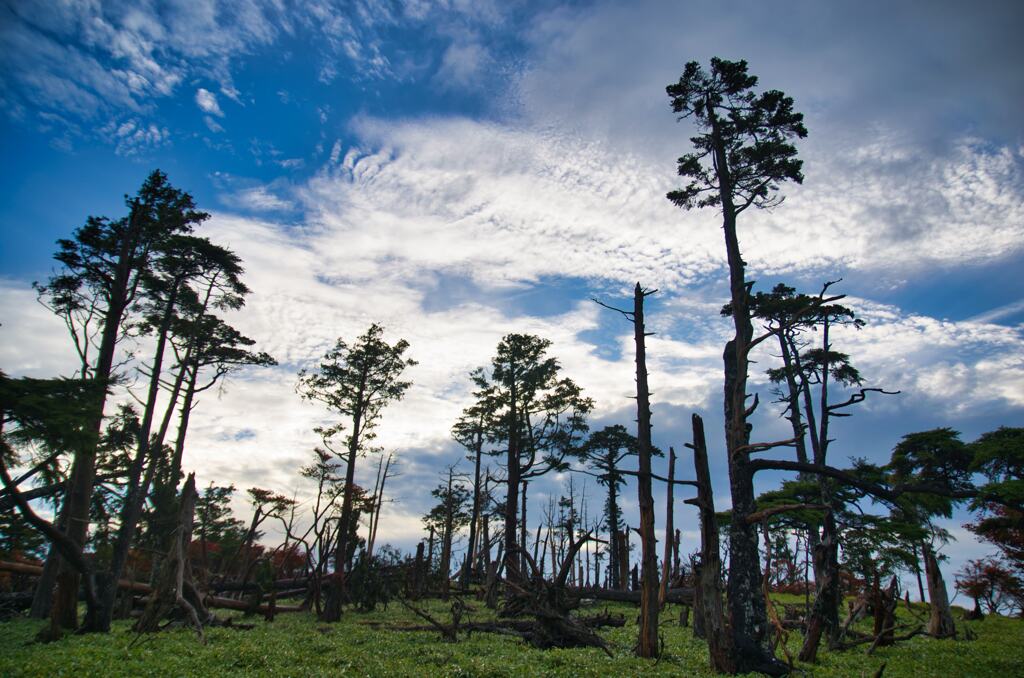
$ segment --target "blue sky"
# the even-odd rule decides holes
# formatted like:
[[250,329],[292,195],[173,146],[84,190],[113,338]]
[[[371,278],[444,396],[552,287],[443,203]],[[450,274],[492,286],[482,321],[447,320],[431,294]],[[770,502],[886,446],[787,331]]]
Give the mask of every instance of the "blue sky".
[[[240,374],[196,411],[187,460],[208,480],[307,493],[294,471],[310,457],[313,427],[327,416],[294,395],[295,372],[313,364],[338,335],[353,338],[374,320],[410,342],[419,362],[409,397],[384,415],[380,442],[398,452],[404,466],[384,538],[412,545],[438,469],[459,457],[447,430],[468,400],[468,371],[486,362],[503,333],[528,330],[549,338],[566,371],[599,402],[594,425],[632,422],[629,327],[589,301],[625,295],[636,280],[663,291],[651,301],[651,366],[657,443],[682,447],[691,411],[705,414],[709,432],[720,431],[720,354],[728,329],[716,313],[727,294],[720,230],[714,212],[681,213],[662,197],[675,186],[674,160],[688,150],[689,127],[673,120],[664,91],[689,59],[744,58],[764,85],[793,95],[811,133],[800,145],[806,179],[775,212],[742,215],[741,247],[762,290],[782,280],[811,292],[835,278],[868,322],[866,329],[836,338],[872,384],[901,391],[836,424],[835,461],[856,455],[882,461],[902,434],[948,424],[970,439],[999,425],[1024,425],[1024,298],[1019,281],[1024,259],[1024,54],[1016,31],[1024,17],[1014,2],[874,2],[644,2],[208,1],[186,2],[5,2],[0,10],[0,315],[0,367],[11,374],[51,375],[74,369],[63,327],[34,303],[29,283],[49,275],[53,245],[92,214],[121,215],[122,201],[157,166],[214,215],[203,232],[243,257],[254,296],[232,321],[282,362],[278,369]],[[759,439],[787,437],[778,413],[765,405],[754,424]],[[959,530],[961,541],[946,548],[955,563],[988,551]],[[535,487],[537,506],[558,489],[553,480]],[[763,371],[773,359],[766,352],[753,375],[764,393]],[[719,458],[714,471],[724,500],[726,474]]]

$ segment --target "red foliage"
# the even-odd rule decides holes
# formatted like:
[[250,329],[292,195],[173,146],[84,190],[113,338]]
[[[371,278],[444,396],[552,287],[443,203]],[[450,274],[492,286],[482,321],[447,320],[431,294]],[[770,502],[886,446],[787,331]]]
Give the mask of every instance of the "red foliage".
[[1019,612],[1024,611],[1024,579],[1012,571],[1003,560],[991,556],[986,558],[968,561],[962,570],[956,574],[956,589],[974,600],[976,612],[983,604],[989,613],[1001,613],[1015,610]]

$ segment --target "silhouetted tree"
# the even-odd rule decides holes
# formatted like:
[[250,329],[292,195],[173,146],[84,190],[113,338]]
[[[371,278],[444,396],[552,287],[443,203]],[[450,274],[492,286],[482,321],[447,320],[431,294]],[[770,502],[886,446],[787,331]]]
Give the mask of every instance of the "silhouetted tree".
[[778,205],[777,187],[786,180],[802,183],[801,163],[790,140],[806,136],[802,115],[793,111],[793,100],[777,90],[754,94],[757,78],[748,74],[746,61],[732,62],[713,57],[709,74],[696,62],[688,62],[679,81],[667,87],[673,110],[683,118],[692,118],[700,133],[691,139],[696,151],[678,159],[678,174],[690,182],[682,189],[670,192],[667,198],[682,208],[717,207],[722,211],[735,334],[725,347],[725,415],[726,443],[734,517],[731,523],[728,595],[737,672],[760,671],[779,676],[789,671],[766,647],[767,630],[765,604],[759,592],[761,581],[756,527],[745,520],[755,510],[747,418],[754,407],[747,405],[748,356],[754,341],[748,297],[749,287],[738,241],[737,216],[750,207],[763,208]]
[[350,429],[346,441],[346,474],[342,497],[341,524],[337,540],[334,579],[323,615],[323,621],[335,622],[340,619],[344,593],[344,576],[350,544],[347,527],[352,523],[354,476],[357,456],[368,451],[384,406],[393,401],[400,400],[411,383],[400,379],[403,370],[418,363],[403,356],[409,343],[402,339],[392,345],[383,340],[383,327],[374,323],[351,347],[341,338],[325,355],[315,372],[300,371],[298,389],[303,398],[322,402],[334,412],[348,418]]
[[463,587],[467,586],[472,575],[476,573],[478,529],[482,505],[482,488],[481,465],[484,443],[488,433],[488,421],[487,402],[484,393],[477,393],[478,401],[464,409],[458,421],[453,425],[451,433],[453,438],[469,452],[468,459],[474,463],[474,470],[472,491],[473,495],[467,553],[460,582]]
[[518,513],[523,481],[568,467],[565,456],[576,453],[581,437],[587,430],[586,417],[594,405],[571,379],[559,377],[560,367],[556,359],[546,354],[552,342],[532,335],[508,334],[499,343],[489,371],[479,370],[472,374],[488,415],[488,439],[505,447],[496,454],[504,454],[507,492],[504,504],[504,548],[506,577],[514,582],[522,579],[521,554],[517,543]]
[[607,496],[604,509],[604,524],[610,535],[608,549],[609,561],[612,565],[609,570],[610,588],[617,589],[624,588],[617,565],[620,559],[619,548],[619,540],[615,537],[623,528],[619,503],[619,490],[626,480],[622,465],[627,458],[637,456],[638,442],[622,425],[611,425],[593,433],[583,448],[584,458],[597,477],[598,483],[607,487]]
[[[196,210],[191,196],[171,186],[162,172],[154,170],[134,197],[126,198],[127,216],[114,220],[93,216],[68,239],[59,240],[55,258],[63,268],[44,285],[37,285],[40,300],[65,321],[80,359],[82,375],[106,386],[114,376],[117,346],[124,333],[127,314],[136,297],[143,279],[151,270],[151,258],[175,235],[186,234],[209,216]],[[92,437],[75,450],[64,513],[67,536],[78,550],[84,549],[91,503],[97,451],[106,400],[106,388],[98,389],[92,412]],[[54,601],[49,638],[58,637],[63,629],[77,627],[77,597],[82,570],[64,561],[58,576],[58,591]],[[104,631],[109,629],[93,600],[89,602],[84,631]]]
[[470,510],[471,490],[464,485],[456,475],[453,467],[448,467],[446,475],[446,481],[433,489],[430,494],[439,501],[423,519],[425,526],[441,537],[441,551],[438,572],[440,580],[442,597],[447,597],[450,583],[452,545],[456,533],[468,524],[472,515]]

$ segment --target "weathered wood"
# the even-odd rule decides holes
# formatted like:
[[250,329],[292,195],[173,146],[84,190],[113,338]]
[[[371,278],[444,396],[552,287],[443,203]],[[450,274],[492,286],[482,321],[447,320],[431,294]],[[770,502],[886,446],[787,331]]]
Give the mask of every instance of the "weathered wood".
[[[202,599],[206,607],[248,611],[251,607],[246,601],[206,595]],[[0,571],[6,571],[35,576],[41,576],[43,571],[43,567],[8,561],[0,561]],[[154,591],[151,586],[142,582],[138,582],[120,578],[118,585],[119,589],[144,594],[150,594]],[[276,605],[276,613],[305,611],[306,607],[301,606],[290,606]],[[257,608],[257,612],[265,614],[269,607],[264,605]]]
[[641,541],[641,605],[636,653],[639,657],[652,658],[659,656],[658,629],[659,603],[654,507],[652,491],[651,464],[652,449],[651,434],[651,416],[645,342],[644,297],[654,292],[644,290],[637,281],[634,291],[634,304],[632,318],[634,329],[638,436],[638,474],[637,485],[640,523],[639,530]]
[[[575,588],[569,587],[569,590],[583,599],[589,599],[613,602],[626,602],[639,604],[641,600],[641,591],[624,591],[600,588]],[[666,593],[666,602],[671,603],[692,605],[694,598],[694,588],[681,587],[683,588],[669,588]]]
[[718,526],[715,511],[703,421],[699,415],[693,414],[691,419],[695,473],[697,482],[697,498],[693,503],[699,508],[701,529],[701,554],[699,572],[694,572],[697,576],[696,585],[697,590],[694,628],[697,636],[698,624],[708,644],[710,665],[714,671],[722,673],[735,673],[737,668],[732,650],[732,638],[727,628],[723,604]]
[[927,633],[937,638],[956,638],[956,629],[949,603],[948,593],[935,554],[930,545],[926,542],[922,546],[922,551],[931,610]]
[[676,454],[673,446],[669,449],[669,466],[666,505],[665,541],[661,584],[659,591],[659,608],[663,609],[666,603],[667,591],[669,587],[672,571],[672,563],[673,547],[675,543],[673,539],[674,527],[674,486]]
[[171,544],[166,557],[163,562],[157,584],[149,598],[145,610],[134,626],[134,630],[140,633],[158,632],[162,620],[176,608],[182,611],[194,627],[201,642],[206,642],[202,628],[212,617],[197,596],[187,596],[195,593],[194,587],[185,588],[186,579],[191,585],[191,571],[187,557],[187,549],[191,539],[197,495],[194,474],[190,474],[181,492],[178,524],[170,538]]

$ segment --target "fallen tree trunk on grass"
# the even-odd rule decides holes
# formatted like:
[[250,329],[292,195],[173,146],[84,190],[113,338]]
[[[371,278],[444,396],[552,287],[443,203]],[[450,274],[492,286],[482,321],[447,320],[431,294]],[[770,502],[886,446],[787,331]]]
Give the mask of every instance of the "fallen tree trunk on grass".
[[[613,602],[627,602],[639,604],[641,597],[641,591],[627,591],[608,589],[566,587],[568,591],[582,599],[590,599]],[[694,601],[694,589],[684,587],[682,588],[672,588],[667,590],[665,598],[666,602],[679,604],[692,605]]]
[[[261,605],[254,609],[248,601],[207,595],[202,599],[206,607],[228,609],[242,611],[247,611],[251,609],[261,614],[265,614],[269,610],[269,605]],[[13,563],[9,561],[0,561],[0,571],[8,571],[35,576],[40,576],[44,568],[21,563]],[[141,594],[151,594],[154,590],[149,584],[122,579],[118,583],[119,589]],[[304,606],[284,605],[276,605],[275,609],[276,613],[299,612],[307,610]]]

